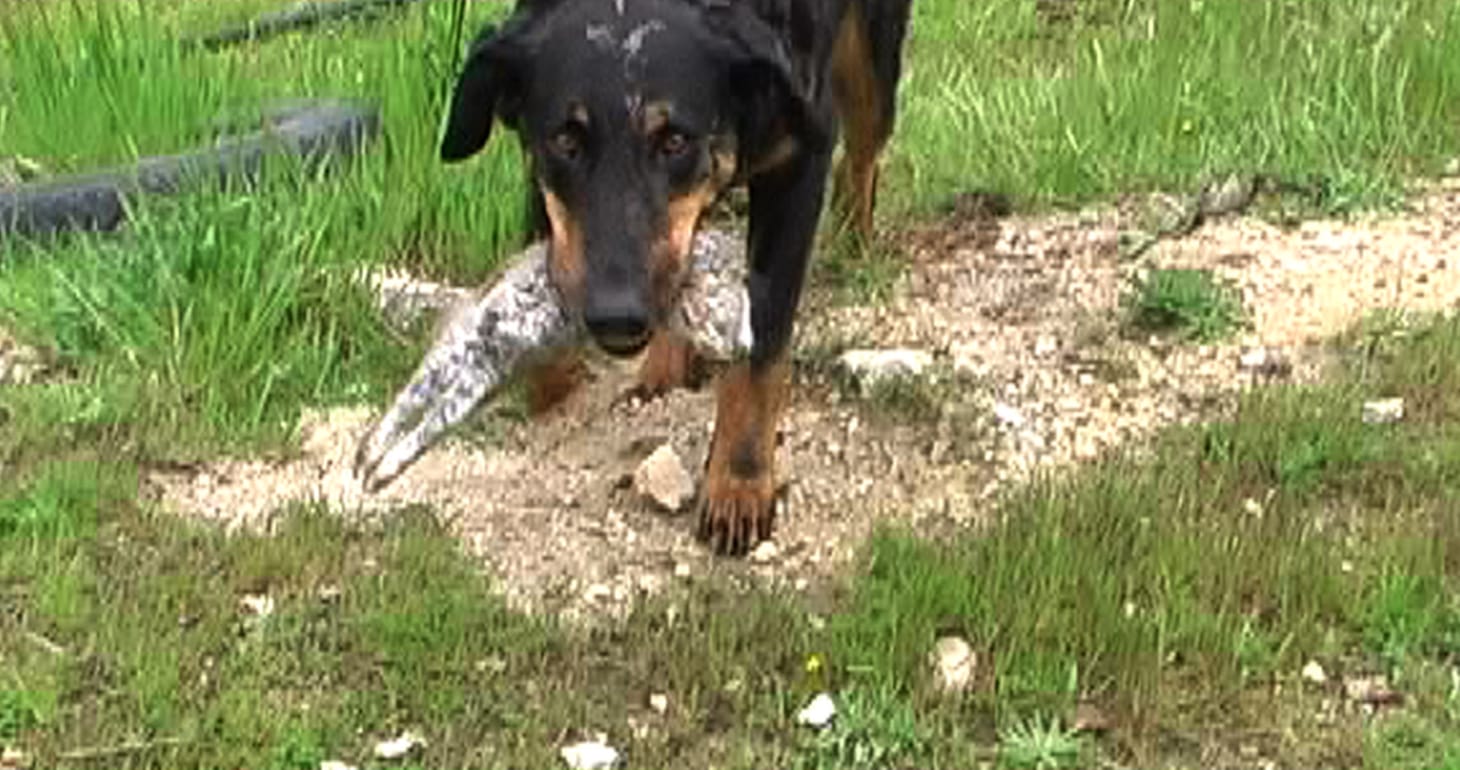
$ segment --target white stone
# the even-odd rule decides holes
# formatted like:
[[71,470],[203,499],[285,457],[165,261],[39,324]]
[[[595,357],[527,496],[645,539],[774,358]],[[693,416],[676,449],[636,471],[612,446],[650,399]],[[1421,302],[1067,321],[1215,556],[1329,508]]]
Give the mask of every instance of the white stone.
[[761,564],[768,564],[774,561],[779,555],[779,549],[775,542],[771,540],[764,540],[755,547],[749,555],[749,559],[754,563]]
[[666,713],[669,705],[669,700],[667,695],[660,693],[654,693],[649,696],[649,704],[651,709],[658,714],[662,715]]
[[836,707],[830,696],[825,693],[821,693],[816,696],[802,709],[797,713],[797,722],[802,725],[819,729],[827,726],[836,715]]
[[412,732],[408,731],[394,739],[378,742],[374,748],[374,753],[377,758],[384,759],[397,759],[404,756],[417,747],[426,743],[422,737]]
[[975,653],[966,640],[955,636],[946,636],[937,640],[929,657],[934,670],[936,684],[942,691],[951,693],[965,691],[972,683],[977,661]]
[[9,746],[4,746],[0,751],[0,768],[7,770],[14,768],[18,769],[28,767],[29,763],[29,759],[27,755],[20,750]]
[[1256,347],[1243,352],[1239,358],[1239,368],[1245,371],[1257,371],[1262,369],[1265,365],[1268,359],[1268,353],[1266,349],[1262,347]]
[[246,595],[240,599],[240,605],[252,615],[259,617],[268,617],[274,612],[275,606],[275,602],[272,597],[265,595]]
[[1016,408],[1000,401],[993,406],[993,413],[996,419],[1003,425],[1015,428],[1021,427],[1025,424],[1026,419],[1022,412]]
[[666,511],[679,512],[695,492],[694,481],[686,469],[680,457],[670,445],[666,444],[660,446],[639,465],[634,474],[634,487],[638,493]]
[[1301,671],[1301,676],[1307,681],[1316,684],[1323,684],[1327,682],[1328,678],[1325,669],[1316,661],[1309,661],[1303,667]]
[[619,759],[619,752],[606,744],[601,736],[599,740],[581,742],[561,749],[560,754],[565,763],[574,770],[605,770],[617,766]]
[[853,350],[843,353],[838,359],[840,368],[861,384],[869,386],[892,379],[919,377],[933,362],[933,356],[925,351],[906,349],[889,349],[885,350]]
[[1404,418],[1404,402],[1402,398],[1391,398],[1364,402],[1362,410],[1362,421],[1369,424],[1389,424],[1398,422]]

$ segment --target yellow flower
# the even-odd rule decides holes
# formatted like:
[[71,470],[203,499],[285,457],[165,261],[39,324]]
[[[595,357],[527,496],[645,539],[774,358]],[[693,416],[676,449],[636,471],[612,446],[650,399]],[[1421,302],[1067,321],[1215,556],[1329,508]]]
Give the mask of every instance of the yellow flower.
[[819,654],[812,654],[808,656],[805,665],[805,669],[807,673],[812,674],[818,673],[823,668],[824,664],[823,660]]

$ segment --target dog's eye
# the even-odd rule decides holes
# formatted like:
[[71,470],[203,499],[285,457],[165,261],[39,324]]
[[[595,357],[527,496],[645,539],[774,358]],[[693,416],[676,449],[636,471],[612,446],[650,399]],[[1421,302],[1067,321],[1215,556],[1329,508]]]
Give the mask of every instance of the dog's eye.
[[686,153],[690,147],[690,141],[686,135],[677,131],[671,131],[663,136],[659,143],[659,153],[667,158],[676,158]]
[[550,139],[548,145],[553,154],[566,160],[575,160],[581,152],[581,143],[577,135],[570,131],[565,130],[555,133]]

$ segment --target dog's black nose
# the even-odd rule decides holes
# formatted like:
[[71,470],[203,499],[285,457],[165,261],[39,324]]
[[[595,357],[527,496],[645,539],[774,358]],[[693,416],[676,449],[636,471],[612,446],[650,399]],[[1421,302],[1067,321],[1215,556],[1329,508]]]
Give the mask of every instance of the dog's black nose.
[[589,332],[600,347],[611,355],[620,356],[631,356],[642,350],[649,341],[650,327],[648,313],[643,303],[627,293],[608,293],[589,297],[584,308],[584,322]]

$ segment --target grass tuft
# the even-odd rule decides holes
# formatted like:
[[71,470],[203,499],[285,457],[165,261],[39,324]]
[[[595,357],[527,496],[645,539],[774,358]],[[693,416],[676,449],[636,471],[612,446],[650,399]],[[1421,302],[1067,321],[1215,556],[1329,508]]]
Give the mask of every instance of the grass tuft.
[[1214,342],[1229,336],[1239,328],[1244,321],[1240,295],[1236,289],[1221,281],[1208,270],[1169,268],[1149,270],[1144,276],[1132,280],[1132,285],[1124,300],[1128,325],[1135,329],[1148,332],[1175,333],[1188,340],[1201,343]]
[[1019,770],[1056,770],[1079,765],[1083,743],[1078,735],[1062,727],[1056,719],[1043,720],[1036,715],[1027,719],[1016,719],[1001,733],[999,758],[1001,766]]

